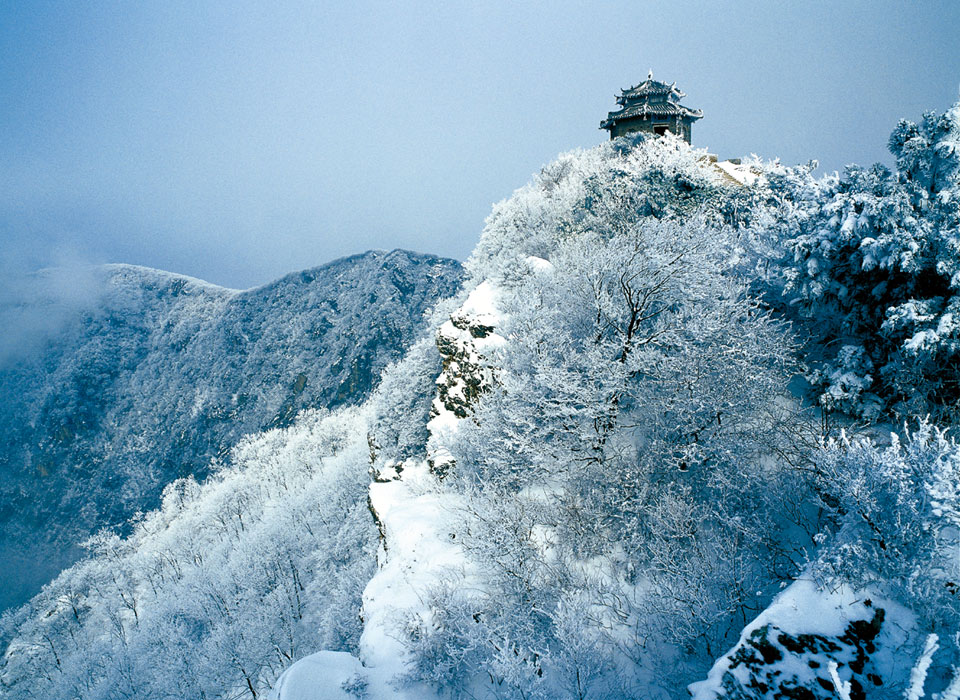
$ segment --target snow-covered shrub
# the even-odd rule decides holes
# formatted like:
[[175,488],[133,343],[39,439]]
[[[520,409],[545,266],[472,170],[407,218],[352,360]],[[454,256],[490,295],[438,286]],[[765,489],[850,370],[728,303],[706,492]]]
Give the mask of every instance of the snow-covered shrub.
[[433,340],[428,335],[415,342],[402,360],[388,368],[383,375],[383,383],[375,393],[375,398],[369,403],[373,414],[369,436],[372,460],[378,465],[399,461],[423,453],[428,438],[427,425],[436,377],[440,370],[441,363]]
[[877,417],[882,406],[879,398],[867,392],[873,383],[874,366],[862,345],[844,345],[838,353],[834,363],[827,362],[821,367],[813,370],[808,376],[809,381],[820,392],[819,401],[822,408],[827,412],[842,411],[851,415],[873,419]]
[[481,239],[466,264],[467,272],[476,280],[510,278],[512,270],[523,271],[523,261],[529,256],[548,259],[559,241],[571,240],[588,231],[604,237],[629,230],[643,220],[682,219],[699,213],[717,224],[725,220],[726,201],[738,191],[725,186],[707,164],[705,151],[691,148],[679,138],[652,138],[638,133],[590,149],[567,152],[543,168],[531,183],[517,190],[512,197],[495,205],[487,220]]
[[826,378],[822,383],[825,404],[857,415],[875,413],[877,394],[900,416],[931,414],[955,421],[960,399],[960,285],[960,102],[943,115],[927,114],[920,125],[901,120],[890,139],[890,148],[898,161],[895,173],[878,164],[868,169],[850,165],[842,177],[816,181],[796,174],[768,180],[779,201],[784,203],[769,224],[783,237],[792,255],[784,270],[788,293],[798,302],[827,366],[820,371],[820,380],[837,371],[849,378],[842,355],[847,346],[862,346],[867,354],[859,363],[873,365],[868,382],[864,371],[850,387]]
[[924,420],[903,442],[894,435],[892,445],[884,448],[866,440],[837,439],[826,445],[816,461],[824,507],[833,513],[832,533],[815,560],[814,573],[829,579],[848,583],[858,590],[869,586],[913,610],[929,631],[951,634],[960,624],[960,447],[942,431]]
[[[718,660],[705,679],[689,687],[696,700],[714,700],[721,697],[766,700],[783,697],[831,698],[948,698],[960,688],[956,670],[960,659],[960,587],[960,448],[941,431],[922,421],[914,432],[884,448],[866,439],[836,439],[823,446],[815,460],[821,509],[827,513],[825,529],[814,539],[821,545],[806,570],[743,630],[738,643]],[[937,648],[936,639],[950,640]]]

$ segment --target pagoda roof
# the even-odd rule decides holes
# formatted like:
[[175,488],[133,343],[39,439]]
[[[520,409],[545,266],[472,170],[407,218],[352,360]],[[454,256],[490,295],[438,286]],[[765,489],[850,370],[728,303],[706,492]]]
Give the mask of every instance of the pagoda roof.
[[675,98],[680,99],[687,95],[678,89],[674,83],[669,84],[653,79],[652,75],[639,84],[626,90],[621,90],[621,94],[617,99],[621,104],[623,100],[629,100],[640,99],[649,96],[654,96],[667,95]]
[[601,128],[609,128],[618,121],[640,117],[677,117],[694,121],[703,117],[702,111],[691,109],[674,102],[648,102],[647,101],[627,105],[621,110],[608,113],[608,118],[601,123]]
[[622,90],[616,101],[621,106],[620,110],[609,113],[607,119],[601,122],[601,128],[610,129],[616,123],[623,120],[635,118],[676,118],[693,121],[700,119],[703,115],[702,111],[689,108],[680,104],[680,99],[686,95],[677,88],[675,83],[669,84],[653,79],[652,70],[644,81],[626,90]]

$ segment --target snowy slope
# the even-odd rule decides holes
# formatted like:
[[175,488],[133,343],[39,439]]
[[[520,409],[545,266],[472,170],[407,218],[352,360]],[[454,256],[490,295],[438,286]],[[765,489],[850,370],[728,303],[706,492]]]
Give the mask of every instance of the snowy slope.
[[438,581],[457,581],[466,591],[483,583],[457,541],[459,497],[442,487],[441,476],[454,466],[449,447],[461,422],[469,415],[476,397],[488,389],[496,354],[502,350],[506,340],[494,331],[499,321],[495,303],[496,289],[485,281],[470,292],[463,303],[437,331],[437,346],[444,360],[432,404],[426,458],[375,464],[374,482],[370,485],[369,506],[382,534],[376,571],[364,590],[361,616],[364,623],[357,656],[321,652],[297,662],[278,681],[271,696],[276,700],[312,700],[346,698],[345,685],[364,689],[364,696],[373,700],[412,700],[436,697],[436,691],[427,685],[410,679],[413,656],[410,641],[436,624],[428,601]]
[[367,410],[344,406],[334,412],[310,410],[300,414],[289,428],[271,430],[245,438],[232,451],[227,464],[201,484],[192,478],[177,480],[164,489],[161,507],[138,520],[127,538],[99,534],[93,541],[91,555],[66,570],[25,605],[0,619],[0,696],[14,700],[120,698],[257,698],[291,662],[321,649],[355,653],[360,632],[359,610],[362,592],[374,569],[377,531],[367,507],[368,478]]
[[202,477],[244,434],[287,424],[302,409],[356,403],[367,396],[387,363],[397,360],[421,331],[425,312],[438,300],[457,290],[461,270],[455,261],[400,251],[374,251],[294,274],[263,287],[244,291],[227,290],[188,277],[121,264],[91,269],[84,280],[85,305],[64,306],[63,295],[37,295],[36,288],[51,289],[52,270],[0,307],[0,318],[60,314],[58,331],[28,357],[10,358],[0,368],[0,421],[4,435],[0,450],[0,609],[21,602],[77,555],[75,545],[102,526],[121,524],[136,512],[156,507],[162,487],[174,478],[192,474]]

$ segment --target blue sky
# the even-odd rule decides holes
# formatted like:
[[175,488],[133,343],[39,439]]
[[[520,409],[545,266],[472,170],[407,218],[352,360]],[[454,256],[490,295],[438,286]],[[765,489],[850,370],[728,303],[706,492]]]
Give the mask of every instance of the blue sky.
[[247,287],[363,249],[400,247],[462,258],[473,248],[492,202],[503,199],[560,151],[595,145],[607,136],[597,128],[618,90],[640,81],[651,67],[658,78],[675,81],[706,117],[694,127],[694,142],[725,158],[756,153],[792,164],[818,158],[824,171],[851,163],[889,162],[885,142],[897,119],[948,108],[957,99],[960,79],[960,2],[530,2],[416,3],[394,2],[165,2],[7,2],[0,5],[0,246],[4,265],[27,268],[73,261],[134,263],[194,275],[225,286]]

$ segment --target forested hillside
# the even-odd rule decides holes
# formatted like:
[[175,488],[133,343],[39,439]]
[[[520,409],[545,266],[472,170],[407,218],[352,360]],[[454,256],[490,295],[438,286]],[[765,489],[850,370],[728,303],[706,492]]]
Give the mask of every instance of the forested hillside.
[[137,512],[157,508],[161,491],[171,481],[191,474],[200,479],[215,470],[243,435],[288,424],[300,410],[359,403],[367,397],[387,363],[397,360],[422,331],[425,311],[458,288],[460,271],[456,261],[396,251],[368,253],[288,276],[269,285],[246,291],[227,290],[182,276],[131,266],[114,265],[77,272],[52,270],[43,272],[6,298],[0,316],[8,325],[52,315],[57,321],[24,352],[7,357],[0,368],[0,416],[4,437],[0,449],[0,566],[5,572],[0,590],[0,609],[23,602],[79,553],[78,544],[104,526],[130,531],[125,522]]
[[187,477],[167,486],[160,509],[138,519],[126,538],[104,533],[90,542],[90,554],[3,621],[0,684],[14,698],[194,697],[299,700],[326,698],[842,698],[960,699],[960,452],[952,436],[958,418],[956,293],[960,276],[960,107],[897,126],[889,143],[897,169],[851,167],[842,175],[816,178],[814,168],[753,161],[742,166],[748,186],[723,175],[706,155],[675,138],[635,135],[561,156],[491,212],[467,268],[463,289],[435,306],[423,331],[361,406],[301,413],[289,425],[247,437],[205,481]]

